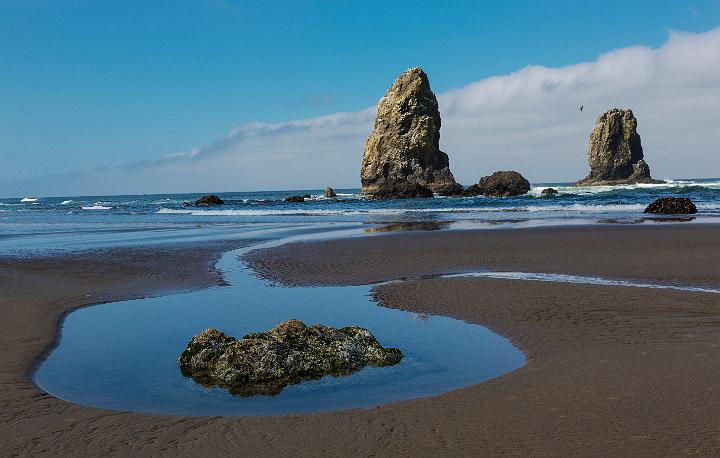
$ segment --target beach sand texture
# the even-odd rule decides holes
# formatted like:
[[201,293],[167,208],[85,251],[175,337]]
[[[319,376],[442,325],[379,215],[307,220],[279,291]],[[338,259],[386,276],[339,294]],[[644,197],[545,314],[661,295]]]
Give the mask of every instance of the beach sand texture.
[[[74,405],[40,392],[28,379],[35,360],[53,344],[61,315],[75,308],[106,301],[192,289],[223,282],[211,263],[232,244],[213,243],[204,245],[134,250],[126,249],[51,258],[3,259],[0,265],[0,286],[3,292],[0,321],[0,431],[2,455],[55,455],[294,456],[298,455],[407,456],[720,456],[720,298],[715,294],[636,288],[488,279],[425,279],[377,286],[374,294],[384,306],[455,317],[484,325],[512,340],[529,357],[525,367],[490,381],[442,395],[360,410],[289,416],[233,418],[195,418],[116,412]],[[720,287],[720,229],[702,225],[633,226],[597,226],[586,227],[386,234],[326,242],[299,244],[251,253],[249,263],[262,277],[289,284],[356,284],[443,273],[483,269],[561,273]]]

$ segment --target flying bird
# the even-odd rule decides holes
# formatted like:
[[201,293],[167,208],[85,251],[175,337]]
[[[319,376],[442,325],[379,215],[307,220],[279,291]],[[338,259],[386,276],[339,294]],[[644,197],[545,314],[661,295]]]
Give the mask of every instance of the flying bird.
[[584,107],[582,104],[579,108],[579,109],[582,113]]

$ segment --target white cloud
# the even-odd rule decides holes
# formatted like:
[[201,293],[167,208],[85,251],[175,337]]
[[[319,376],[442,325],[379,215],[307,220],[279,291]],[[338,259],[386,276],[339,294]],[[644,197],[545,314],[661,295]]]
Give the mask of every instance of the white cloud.
[[[601,55],[596,61],[555,68],[532,65],[511,74],[484,79],[438,96],[442,118],[441,148],[448,153],[456,180],[468,184],[497,169],[517,169],[533,181],[571,181],[587,175],[586,142],[596,117],[610,107],[631,107],[636,114],[646,156],[655,178],[720,176],[720,157],[717,150],[720,139],[720,28],[702,34],[671,32],[667,41],[657,49],[637,46],[620,49]],[[364,140],[372,128],[374,106],[358,111],[274,124],[254,123],[240,126],[208,146],[147,161],[28,181],[3,190],[7,194],[96,194],[130,192],[172,192],[318,188],[328,185],[336,187],[357,187]],[[395,75],[388,75],[388,86]]]

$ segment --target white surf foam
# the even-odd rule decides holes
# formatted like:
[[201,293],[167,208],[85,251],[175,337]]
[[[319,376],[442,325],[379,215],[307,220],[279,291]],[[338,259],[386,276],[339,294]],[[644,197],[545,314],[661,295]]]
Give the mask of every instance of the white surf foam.
[[494,213],[517,212],[571,212],[578,213],[587,212],[592,213],[615,212],[641,212],[645,209],[645,205],[635,204],[601,205],[573,204],[569,205],[510,207],[512,206],[496,207],[472,207],[456,208],[450,207],[417,209],[397,208],[355,210],[343,209],[267,209],[239,210],[175,209],[161,208],[155,213],[160,214],[180,214],[198,216],[288,216],[295,215],[300,216],[305,215],[310,216],[355,215],[394,215],[428,213]]
[[611,279],[598,277],[561,274],[524,272],[470,272],[466,273],[441,275],[440,278],[488,278],[510,280],[519,280],[564,283],[585,284],[609,286],[620,286],[655,289],[668,289],[684,291],[720,294],[720,290],[717,289],[688,285],[666,284],[638,282],[629,280]]
[[65,200],[61,202],[61,205],[66,205],[71,203],[73,201],[71,200]]
[[[594,194],[618,190],[651,189],[670,189],[694,186],[703,187],[714,189],[720,189],[720,180],[682,180],[664,179],[665,183],[653,183],[625,185],[599,186],[560,186],[554,187],[561,193],[584,194]],[[539,186],[531,188],[530,195],[540,195],[541,190],[551,186]]]
[[28,197],[21,199],[20,202],[35,202],[39,200],[36,198],[26,198]]
[[85,210],[109,210],[113,207],[109,207],[100,205],[95,205],[91,206],[83,206],[82,209]]

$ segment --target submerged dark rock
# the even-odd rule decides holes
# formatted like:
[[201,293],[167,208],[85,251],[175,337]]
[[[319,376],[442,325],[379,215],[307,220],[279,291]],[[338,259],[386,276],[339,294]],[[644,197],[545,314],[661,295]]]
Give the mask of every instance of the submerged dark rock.
[[541,195],[546,196],[553,196],[558,194],[558,192],[556,189],[552,188],[546,188],[541,191]]
[[577,182],[577,185],[602,185],[648,183],[660,182],[651,178],[649,165],[645,162],[640,136],[637,131],[637,120],[630,109],[619,109],[615,108],[607,111],[598,118],[589,138],[588,147],[588,160],[591,170],[587,177]]
[[521,174],[515,171],[498,171],[490,175],[481,178],[476,189],[479,190],[481,195],[492,197],[508,197],[526,194],[530,189],[530,184],[528,180],[524,178]]
[[421,68],[415,67],[404,72],[398,77],[378,103],[373,131],[366,140],[361,169],[362,192],[367,195],[383,198],[395,198],[383,192],[396,187],[395,182],[406,182],[411,185],[423,187],[442,194],[457,192],[456,182],[449,168],[449,156],[440,150],[439,143],[441,122],[437,99],[431,89],[428,78]]
[[285,202],[304,202],[306,197],[297,195],[295,196],[290,196],[284,199]]
[[645,209],[644,213],[671,214],[692,214],[697,213],[697,209],[694,203],[688,198],[666,197],[662,198],[658,198]]
[[434,196],[433,191],[427,187],[416,183],[403,181],[384,182],[372,196],[375,199],[397,199],[420,198],[430,198]]
[[304,380],[317,379],[327,375],[346,375],[359,370],[366,366],[384,366],[397,364],[404,357],[399,349],[382,347],[367,329],[353,326],[338,329],[315,324],[309,327],[299,320],[286,320],[266,332],[252,333],[238,340],[215,329],[209,329],[193,337],[178,361],[182,373],[205,386],[227,388],[231,394],[245,397],[256,395],[273,395],[279,393],[287,385],[299,383]]
[[329,198],[333,198],[337,196],[334,190],[330,187],[326,187],[324,191],[324,197]]
[[224,204],[224,201],[216,195],[212,194],[210,195],[206,195],[200,198],[195,201],[195,205],[198,206],[220,205]]

